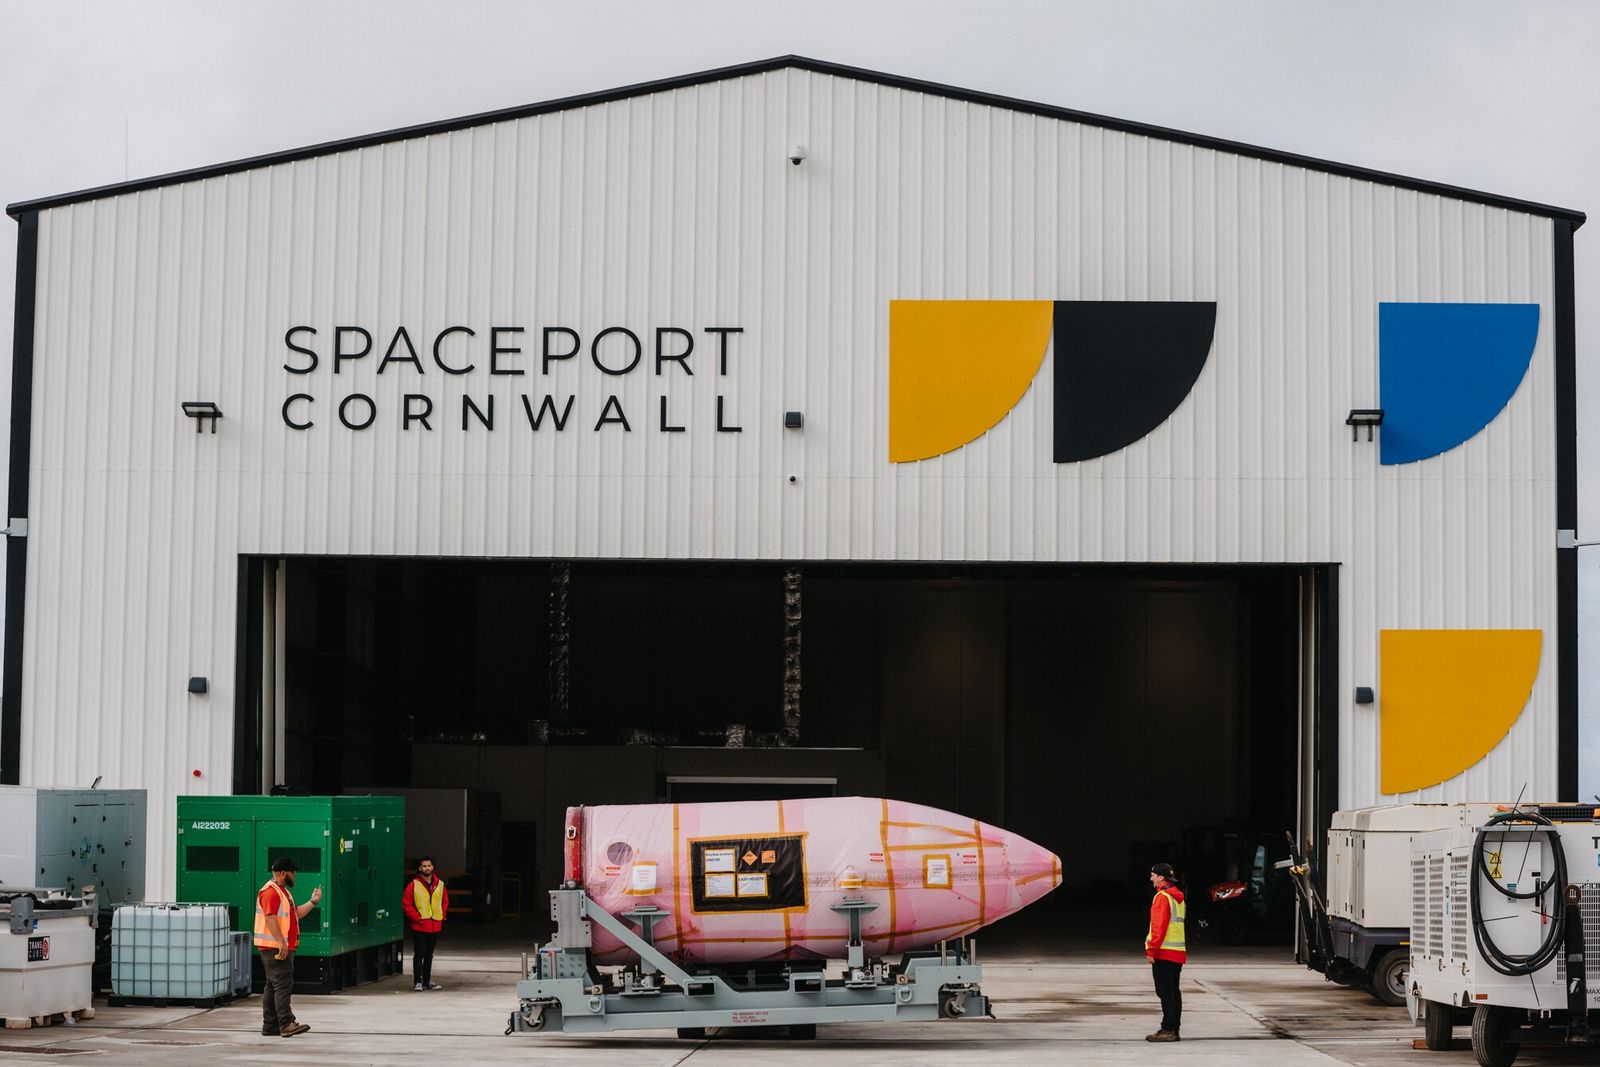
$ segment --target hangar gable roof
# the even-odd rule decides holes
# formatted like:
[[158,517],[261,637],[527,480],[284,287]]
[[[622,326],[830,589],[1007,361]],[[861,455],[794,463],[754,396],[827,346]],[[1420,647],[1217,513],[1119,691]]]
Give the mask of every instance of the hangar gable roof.
[[1567,221],[1576,229],[1586,220],[1584,212],[1188,132],[793,55],[788,55],[610,89],[389,130],[206,166],[13,203],[6,210],[14,218],[30,212],[404,140],[779,70],[792,68],[1139,135],[1347,177]]

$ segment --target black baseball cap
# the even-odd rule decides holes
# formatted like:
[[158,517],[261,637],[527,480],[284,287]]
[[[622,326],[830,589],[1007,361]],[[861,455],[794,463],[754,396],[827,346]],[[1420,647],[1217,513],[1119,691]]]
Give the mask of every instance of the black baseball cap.
[[282,856],[273,861],[270,869],[274,872],[297,872],[297,865],[293,858],[286,856]]
[[1154,864],[1151,869],[1151,873],[1158,875],[1169,881],[1175,880],[1175,873],[1173,868],[1170,864],[1162,862]]

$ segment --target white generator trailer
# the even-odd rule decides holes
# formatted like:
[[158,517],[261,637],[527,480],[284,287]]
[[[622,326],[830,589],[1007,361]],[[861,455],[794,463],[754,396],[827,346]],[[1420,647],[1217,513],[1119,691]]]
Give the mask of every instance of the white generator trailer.
[[1526,806],[1496,813],[1476,825],[1414,836],[1410,866],[1412,905],[1411,963],[1408,1002],[1431,1050],[1449,1049],[1453,1025],[1470,1020],[1473,1052],[1483,1067],[1510,1067],[1523,1044],[1562,1044],[1600,1048],[1600,955],[1585,953],[1585,944],[1600,948],[1600,807],[1567,804]]
[[1476,826],[1501,807],[1491,803],[1388,805],[1335,812],[1328,832],[1326,859],[1326,904],[1320,916],[1315,905],[1307,909],[1306,921],[1324,927],[1311,937],[1311,965],[1341,984],[1364,986],[1381,1002],[1396,1006],[1406,1003],[1411,918],[1410,860],[1413,836],[1443,829]]

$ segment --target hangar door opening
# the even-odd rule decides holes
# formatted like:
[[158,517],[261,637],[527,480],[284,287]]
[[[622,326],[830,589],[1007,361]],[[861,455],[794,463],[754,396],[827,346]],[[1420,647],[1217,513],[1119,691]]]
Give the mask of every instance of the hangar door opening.
[[[1287,854],[1286,830],[1316,842],[1329,821],[1336,797],[1333,691],[1336,681],[1331,568],[1255,567],[1144,568],[991,566],[954,568],[809,568],[806,591],[806,722],[820,741],[881,746],[890,796],[944,807],[1004,826],[1050,848],[1062,858],[1064,883],[1037,912],[1006,921],[1016,934],[1037,937],[1040,925],[1059,921],[1072,936],[1138,942],[1151,863],[1170,860],[1184,877],[1197,918],[1224,940],[1289,942],[1293,929],[1292,891],[1270,864]],[[1205,888],[1232,879],[1249,885],[1250,910],[1207,909]]]
[[865,794],[922,802],[1003,826],[1049,847],[1063,858],[1064,889],[1010,923],[1028,928],[1052,922],[1132,928],[1150,862],[1170,858],[1186,874],[1192,898],[1214,882],[1266,875],[1251,860],[1286,830],[1316,841],[1332,810],[1334,773],[1332,567],[1086,567],[299,558],[247,561],[241,643],[249,669],[240,710],[240,789],[476,792],[492,799],[497,826],[478,841],[428,846],[478,864],[481,895],[534,900],[557,878],[559,817],[567,804]]

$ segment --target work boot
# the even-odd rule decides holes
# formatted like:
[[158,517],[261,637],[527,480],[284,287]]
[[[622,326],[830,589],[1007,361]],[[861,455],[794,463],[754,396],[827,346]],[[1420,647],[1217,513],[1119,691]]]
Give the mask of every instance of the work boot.
[[279,1028],[266,1027],[264,1026],[261,1032],[263,1036],[281,1036],[281,1032]]
[[281,1037],[292,1037],[310,1030],[310,1026],[307,1024],[296,1022],[284,1027],[281,1031]]
[[1146,1040],[1150,1042],[1175,1042],[1180,1040],[1177,1033],[1164,1030],[1160,1030],[1147,1036]]

